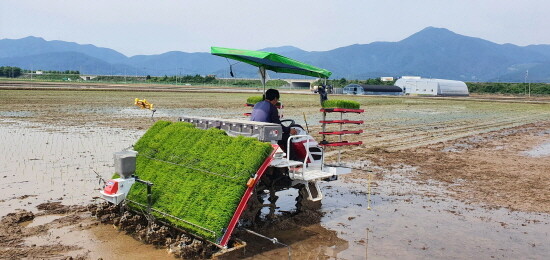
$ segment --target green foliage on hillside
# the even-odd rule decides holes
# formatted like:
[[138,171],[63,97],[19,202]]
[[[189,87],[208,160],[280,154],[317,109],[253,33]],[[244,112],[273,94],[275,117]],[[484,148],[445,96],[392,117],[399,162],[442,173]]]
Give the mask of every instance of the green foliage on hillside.
[[355,101],[349,100],[341,100],[329,99],[331,100],[326,100],[322,103],[322,107],[325,108],[336,108],[355,109],[359,109],[360,107],[360,103]]
[[[210,232],[185,222],[172,219],[165,219],[173,224],[214,242],[223,235],[222,229],[226,228],[246,189],[246,184],[249,178],[254,175],[273,148],[267,143],[263,143],[253,138],[227,136],[225,132],[214,128],[206,130],[199,129],[188,123],[178,122],[157,121],[140,139],[133,148],[138,152],[136,171],[137,176],[154,184],[152,190],[153,208],[172,215],[214,232]],[[135,183],[128,195],[128,199],[147,205],[147,196],[146,185]],[[153,213],[157,218],[166,218],[158,213]],[[129,206],[138,207],[131,202]]]
[[527,94],[530,88],[531,94],[540,95],[550,95],[550,84],[546,83],[488,83],[468,82],[467,85],[470,93],[487,93],[510,94]]

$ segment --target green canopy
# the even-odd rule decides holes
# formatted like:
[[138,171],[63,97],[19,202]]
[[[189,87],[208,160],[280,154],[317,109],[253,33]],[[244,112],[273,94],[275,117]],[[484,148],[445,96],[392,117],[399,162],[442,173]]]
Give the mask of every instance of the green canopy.
[[270,70],[279,73],[284,73],[304,75],[313,77],[324,78],[328,78],[332,73],[330,71],[297,61],[287,57],[274,53],[269,52],[234,49],[219,47],[211,47],[211,54],[237,60],[260,68],[260,72],[261,72],[265,82],[265,70]]

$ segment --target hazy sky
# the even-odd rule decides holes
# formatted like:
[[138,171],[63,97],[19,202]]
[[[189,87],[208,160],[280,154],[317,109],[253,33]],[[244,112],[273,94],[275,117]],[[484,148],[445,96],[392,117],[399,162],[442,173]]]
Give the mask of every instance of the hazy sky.
[[242,0],[238,1],[224,0],[200,0],[192,1],[158,0],[154,1],[134,0],[103,0],[83,1],[77,0],[53,1],[2,0],[0,7],[0,39],[15,39],[31,36],[41,37],[47,40],[62,40],[111,48],[130,56],[140,54],[160,54],[168,51],[209,52],[210,45],[246,49],[257,49],[290,45],[309,51],[323,51],[354,44],[365,44],[377,41],[399,41],[424,28],[430,26],[446,28],[459,34],[481,38],[498,43],[511,43],[522,46],[532,44],[550,44],[550,1],[546,0],[342,0],[317,0],[313,1],[287,0]]

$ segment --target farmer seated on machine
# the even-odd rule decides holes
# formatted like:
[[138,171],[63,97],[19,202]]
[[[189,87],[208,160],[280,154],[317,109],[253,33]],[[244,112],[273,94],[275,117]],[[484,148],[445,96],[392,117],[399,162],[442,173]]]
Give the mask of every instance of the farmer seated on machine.
[[[288,139],[290,135],[295,135],[297,132],[289,126],[282,125],[279,116],[277,107],[275,106],[278,102],[280,97],[278,90],[274,89],[268,89],[265,93],[263,101],[257,103],[254,107],[251,116],[251,121],[265,122],[270,123],[281,124],[283,130],[282,139],[278,143],[281,148],[286,152],[287,144]],[[292,149],[291,152],[292,155]]]

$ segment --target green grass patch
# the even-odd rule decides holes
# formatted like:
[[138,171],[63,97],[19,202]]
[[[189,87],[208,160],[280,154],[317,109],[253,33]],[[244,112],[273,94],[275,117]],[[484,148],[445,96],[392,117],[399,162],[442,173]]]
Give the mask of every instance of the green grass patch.
[[[159,214],[152,212],[156,217],[165,219],[173,224],[211,241],[216,242],[223,234],[223,229],[227,227],[232,216],[244,193],[248,179],[255,174],[257,170],[273,148],[267,143],[263,143],[253,138],[227,136],[225,132],[214,128],[206,130],[199,129],[188,123],[176,122],[158,121],[139,139],[134,148],[138,153],[136,169],[137,176],[154,184],[152,191],[153,208],[172,215],[194,224],[212,231],[212,233],[185,222],[167,218]],[[128,195],[129,199],[147,205],[147,200],[146,184],[135,183]],[[140,208],[134,204],[129,203],[131,207]]]
[[330,99],[332,100],[327,100],[322,103],[322,107],[325,108],[335,108],[354,109],[359,109],[360,107],[360,103],[356,101],[348,100],[340,100]]

